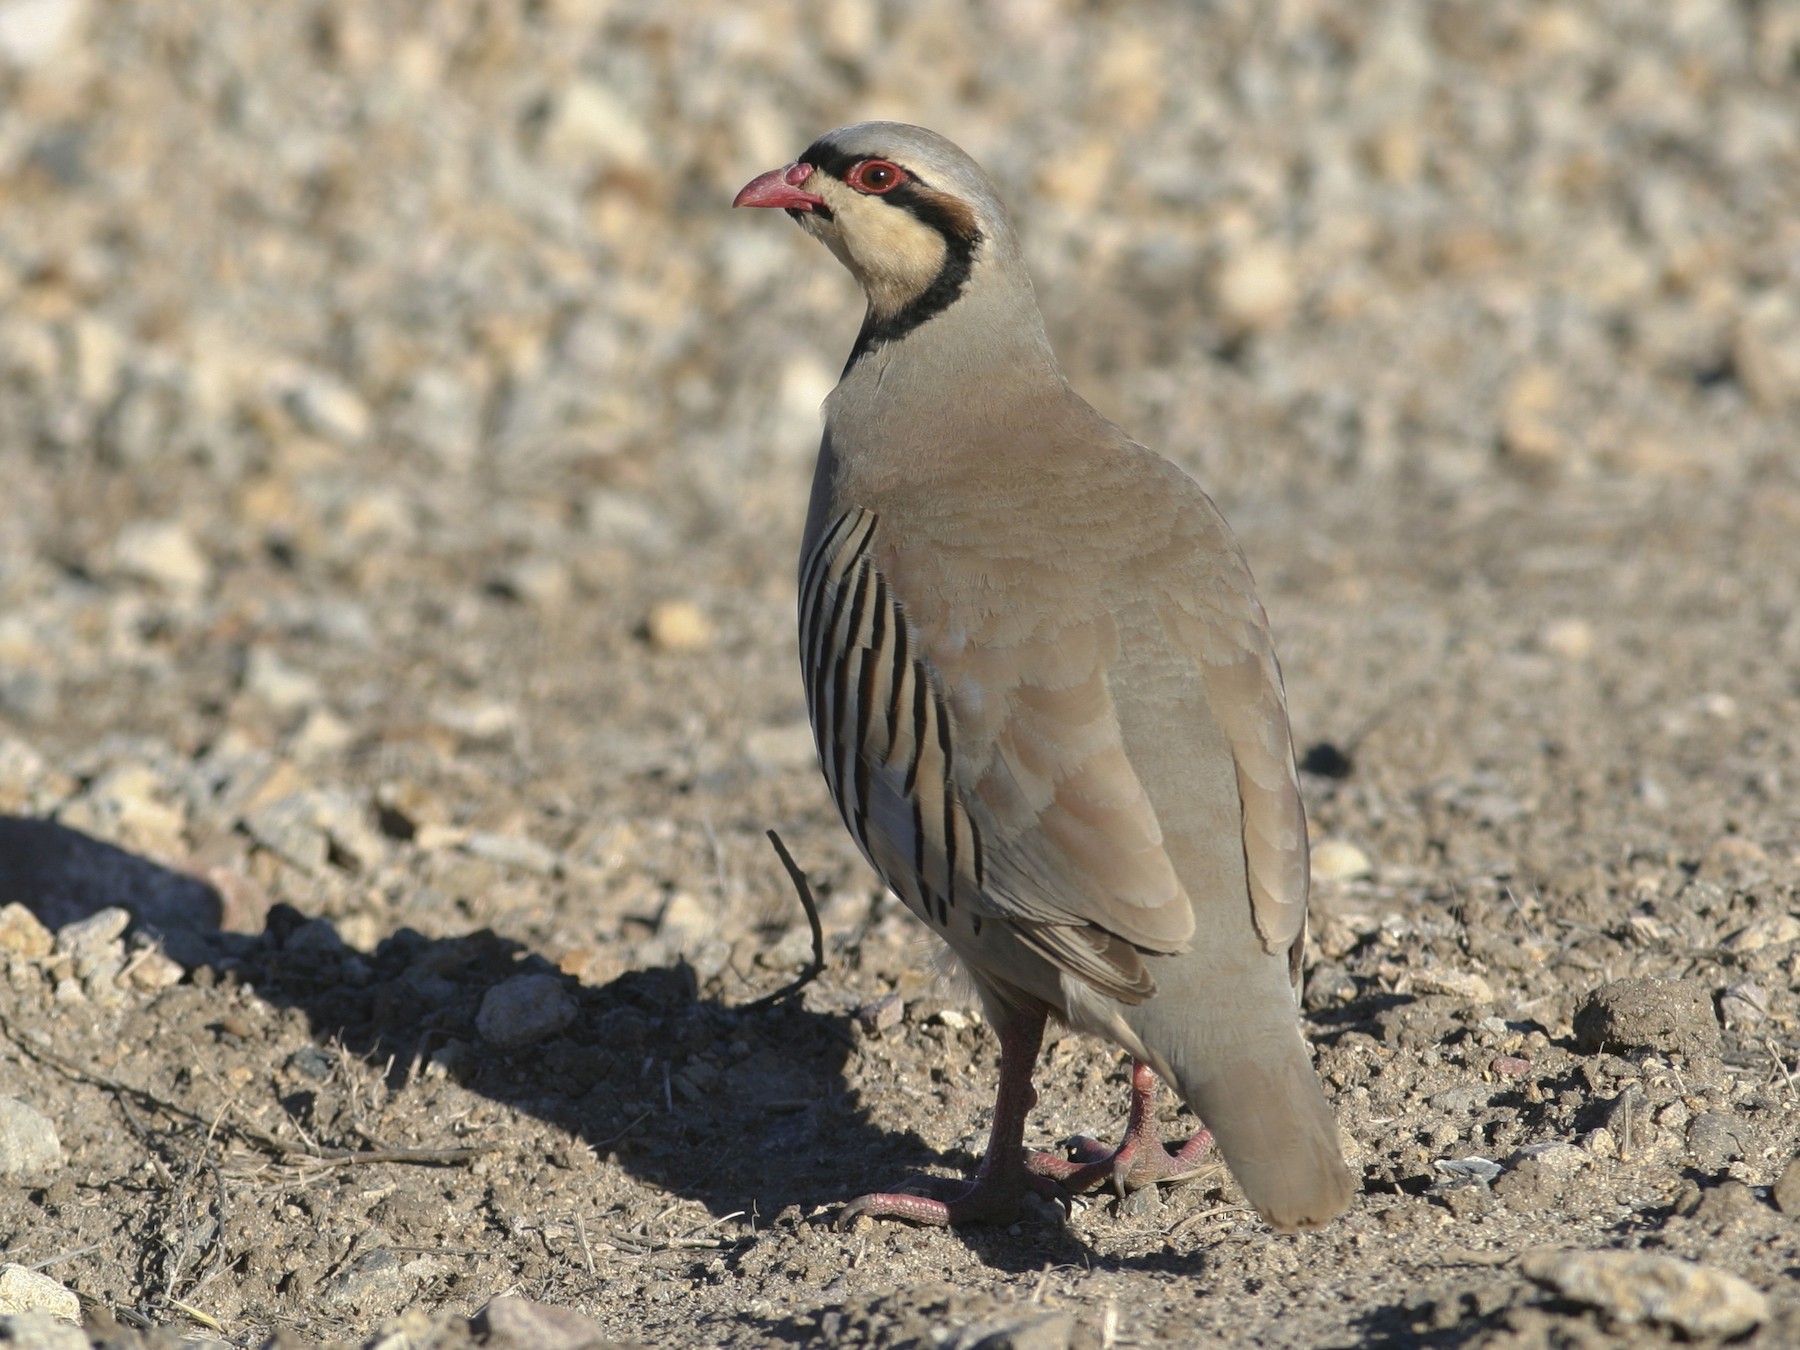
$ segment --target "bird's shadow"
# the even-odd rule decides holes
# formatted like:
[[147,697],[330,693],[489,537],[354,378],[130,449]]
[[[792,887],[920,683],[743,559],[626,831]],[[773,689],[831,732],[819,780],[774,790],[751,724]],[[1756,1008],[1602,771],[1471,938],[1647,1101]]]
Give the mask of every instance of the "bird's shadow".
[[[268,1004],[303,1012],[323,1070],[333,1053],[349,1053],[399,1088],[422,1072],[440,1073],[485,1098],[565,1129],[603,1160],[651,1186],[697,1200],[718,1217],[740,1213],[818,1223],[834,1202],[938,1170],[966,1176],[979,1160],[960,1149],[939,1152],[914,1130],[892,1131],[873,1124],[846,1079],[859,1032],[850,1016],[813,1011],[796,998],[762,1009],[728,1002],[716,989],[703,990],[686,964],[628,971],[606,984],[586,986],[516,941],[483,930],[453,938],[431,938],[402,927],[368,953],[350,948],[331,922],[277,904],[259,934],[222,932],[215,925],[228,906],[208,882],[47,820],[0,816],[0,904],[18,899],[53,928],[117,906],[191,972],[247,984]],[[541,975],[574,1014],[556,1033],[514,1049],[498,1048],[477,1026],[484,999],[502,982],[519,975]],[[1029,1219],[1012,1229],[958,1228],[955,1234],[984,1262],[1000,1270],[1036,1271],[1048,1260],[1140,1267],[1100,1256],[1067,1228]],[[303,1122],[319,1141],[359,1148],[367,1140],[330,1138],[330,1121]],[[1167,1257],[1192,1270],[1199,1256]],[[283,1106],[304,1113],[310,1104],[297,1098]]]

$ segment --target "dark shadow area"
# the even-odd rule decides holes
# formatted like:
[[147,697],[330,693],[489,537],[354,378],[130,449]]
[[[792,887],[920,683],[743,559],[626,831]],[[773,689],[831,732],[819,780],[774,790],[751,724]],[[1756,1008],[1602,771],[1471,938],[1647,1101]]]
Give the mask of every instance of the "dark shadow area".
[[1306,1021],[1310,1029],[1309,1040],[1318,1045],[1334,1044],[1349,1032],[1358,1031],[1371,1034],[1379,1032],[1383,1014],[1410,1007],[1419,1001],[1414,995],[1364,989],[1351,1001],[1323,1008],[1307,1010]]
[[[0,814],[0,905],[16,901],[31,909],[45,927],[55,930],[113,906],[131,911],[137,924],[163,938],[172,956],[189,963],[179,950],[191,936],[202,936],[217,929],[225,909],[216,889],[198,878],[168,868],[53,821]],[[204,959],[204,948],[192,950],[195,959]]]
[[[330,925],[278,904],[258,945],[242,953],[227,971],[273,1005],[302,1009],[316,1041],[358,1055],[397,1086],[430,1065],[484,1097],[563,1128],[641,1180],[702,1202],[716,1215],[758,1209],[766,1219],[789,1204],[817,1204],[820,1189],[863,1151],[894,1142],[868,1129],[846,1098],[842,1074],[852,1035],[840,1021],[791,1004],[747,1013],[701,994],[687,965],[629,971],[603,986],[586,987],[519,944],[486,931],[437,941],[403,928],[366,955],[346,948]],[[492,1043],[507,1036],[492,1007],[482,1014],[490,991],[519,976],[536,976],[534,1004],[560,1006],[569,1021],[553,1033],[510,1049]]]
[[[300,1010],[316,1049],[286,1057],[298,1079],[326,1082],[337,1053],[354,1054],[397,1088],[425,1073],[440,1073],[481,1096],[569,1131],[607,1163],[665,1191],[701,1202],[715,1216],[750,1213],[759,1224],[813,1222],[812,1211],[867,1191],[905,1185],[932,1167],[967,1176],[980,1160],[960,1148],[941,1154],[912,1131],[896,1134],[871,1126],[846,1085],[846,1066],[859,1035],[849,1017],[810,1012],[797,998],[768,1008],[747,1008],[699,985],[687,964],[629,971],[605,985],[586,986],[520,944],[487,931],[437,940],[403,927],[366,954],[346,945],[331,922],[276,904],[261,934],[218,931],[220,896],[203,882],[51,822],[0,820],[0,903],[18,899],[52,929],[118,905],[188,970],[187,983],[209,986],[242,984],[273,1007]],[[956,1230],[970,1249],[999,1270],[1036,1270],[1047,1261],[1134,1266],[1100,1258],[1048,1216],[1027,1212],[1017,1230],[974,1227]],[[364,1136],[326,1105],[333,1094],[298,1090],[283,1096],[282,1105],[320,1149],[358,1151],[392,1144]],[[514,1029],[551,1007],[553,1027],[513,1045],[496,1020],[494,990],[533,976]],[[1151,1257],[1159,1268],[1192,1269],[1198,1256]],[[953,1191],[956,1179],[939,1177],[926,1184]]]
[[1508,1324],[1505,1308],[1484,1312],[1480,1300],[1471,1293],[1455,1298],[1442,1296],[1392,1303],[1358,1315],[1350,1322],[1356,1333],[1354,1340],[1330,1344],[1332,1350],[1382,1350],[1448,1350],[1485,1342]]

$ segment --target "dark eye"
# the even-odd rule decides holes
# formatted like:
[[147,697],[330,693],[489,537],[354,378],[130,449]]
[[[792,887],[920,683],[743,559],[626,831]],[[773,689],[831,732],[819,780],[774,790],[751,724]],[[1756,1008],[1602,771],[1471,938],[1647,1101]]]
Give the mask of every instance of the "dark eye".
[[864,161],[853,167],[846,176],[845,181],[852,187],[863,192],[876,195],[887,193],[906,180],[905,171],[893,163],[879,159]]

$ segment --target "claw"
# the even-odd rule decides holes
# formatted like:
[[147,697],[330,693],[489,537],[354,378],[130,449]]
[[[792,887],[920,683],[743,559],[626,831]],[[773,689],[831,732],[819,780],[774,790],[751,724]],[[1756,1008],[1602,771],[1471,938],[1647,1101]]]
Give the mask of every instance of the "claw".
[[1209,1131],[1200,1130],[1176,1150],[1164,1145],[1154,1133],[1153,1109],[1156,1078],[1152,1070],[1141,1062],[1133,1063],[1131,1107],[1125,1134],[1117,1149],[1110,1149],[1088,1136],[1075,1136],[1067,1142],[1074,1158],[1065,1159],[1042,1153],[1031,1154],[1026,1163],[1027,1169],[1038,1176],[1051,1178],[1075,1194],[1108,1186],[1121,1198],[1130,1191],[1159,1183],[1182,1181],[1204,1170],[1198,1162],[1214,1143]]

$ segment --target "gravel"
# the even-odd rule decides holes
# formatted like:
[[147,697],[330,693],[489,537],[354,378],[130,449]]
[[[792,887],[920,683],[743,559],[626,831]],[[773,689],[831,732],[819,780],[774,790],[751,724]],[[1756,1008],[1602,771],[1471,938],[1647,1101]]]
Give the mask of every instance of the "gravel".
[[[237,1345],[526,1344],[552,1337],[703,1347],[1028,1343],[1622,1345],[1680,1333],[1535,1284],[1520,1257],[1538,1248],[1705,1263],[1767,1299],[1748,1346],[1800,1343],[1795,1227],[1800,728],[1800,17],[1791,4],[1623,0],[1514,5],[931,3],[590,0],[136,5],[0,0],[0,1083],[54,1121],[60,1167],[0,1184],[0,1254],[75,1291],[109,1346],[202,1333]],[[996,1047],[857,858],[818,781],[793,661],[792,570],[819,414],[861,316],[849,281],[776,213],[729,212],[732,192],[836,124],[874,115],[924,122],[970,148],[1012,202],[1053,339],[1077,388],[1217,495],[1256,570],[1285,666],[1317,852],[1309,1031],[1363,1189],[1350,1216],[1316,1236],[1272,1238],[1220,1178],[965,1235],[824,1223],[858,1190],[968,1172],[985,1136]],[[1046,1048],[1031,1144],[1118,1128],[1126,1064],[1068,1035]],[[782,1008],[750,1008],[811,958],[811,935],[763,832],[775,826],[808,873],[825,934],[827,972]],[[1163,1098],[1166,1134],[1194,1128]]]

